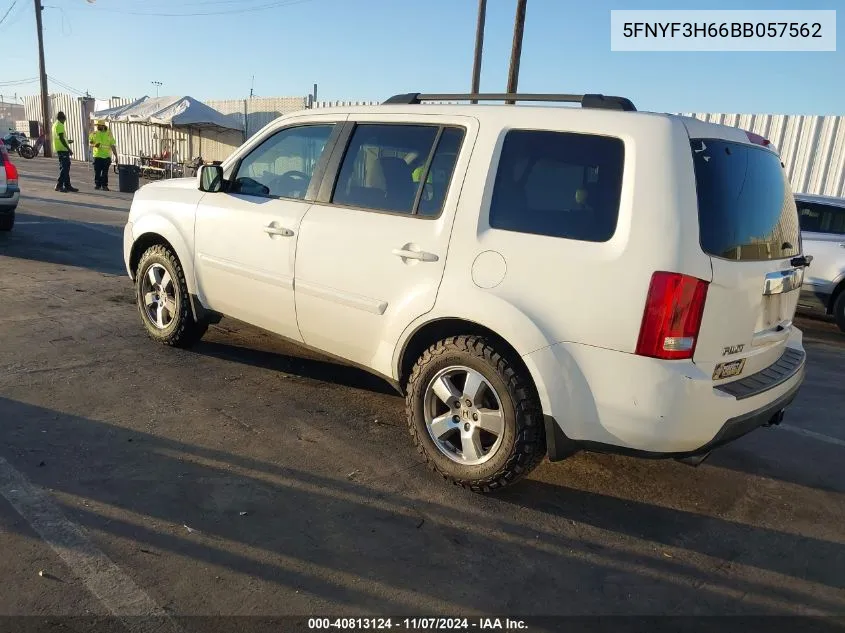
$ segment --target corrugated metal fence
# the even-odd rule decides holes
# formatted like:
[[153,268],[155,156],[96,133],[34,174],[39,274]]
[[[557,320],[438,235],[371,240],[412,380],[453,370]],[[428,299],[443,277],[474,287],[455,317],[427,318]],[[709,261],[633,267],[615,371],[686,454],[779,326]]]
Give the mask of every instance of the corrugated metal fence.
[[[159,126],[150,126],[133,123],[112,123],[110,127],[115,136],[122,161],[124,156],[157,155],[168,149],[179,161],[187,161],[200,154],[206,161],[224,160],[247,138],[278,117],[305,108],[307,101],[302,96],[220,101],[210,101],[206,104],[231,117],[245,128],[244,132],[191,132]],[[51,95],[51,125],[56,113],[63,110],[67,116],[67,137],[74,140],[75,159],[89,161],[91,157],[87,142],[90,117],[96,109],[94,99],[83,99],[63,94]],[[41,121],[40,96],[24,97],[25,113],[27,120]],[[107,108],[131,103],[135,99],[113,98],[107,101]],[[98,101],[101,107],[106,104],[102,101]]]
[[[75,159],[87,161],[90,159],[90,150],[87,144],[88,131],[87,122],[94,107],[94,99],[77,97],[65,94],[51,94],[50,99],[50,115],[51,119],[47,126],[48,141],[51,133],[50,129],[57,113],[61,111],[66,114],[66,138],[76,141],[72,147]],[[41,121],[41,99],[39,95],[23,97],[26,118],[30,121]]]
[[845,116],[821,116],[746,114],[711,114],[697,113],[688,115],[704,121],[736,127],[756,133],[770,140],[779,150],[794,191],[804,193],[845,197]]
[[[749,130],[769,139],[779,150],[794,190],[798,192],[845,197],[845,117],[841,116],[694,113],[686,115],[702,120]],[[246,139],[280,116],[311,107],[316,109],[341,106],[378,105],[378,101],[311,101],[302,97],[274,97],[219,101],[207,101],[208,105],[233,118],[244,127],[244,132],[191,134],[158,126],[117,123],[112,125],[121,155],[160,154],[167,148],[181,160],[186,161],[200,155],[207,161],[225,159]],[[93,99],[81,98],[63,94],[51,95],[51,117],[62,109],[67,115],[68,137],[75,140],[76,159],[90,160],[90,152],[87,146],[88,122],[95,108]],[[26,118],[31,121],[40,121],[40,96],[23,97]],[[110,99],[109,107],[130,103],[131,99]]]

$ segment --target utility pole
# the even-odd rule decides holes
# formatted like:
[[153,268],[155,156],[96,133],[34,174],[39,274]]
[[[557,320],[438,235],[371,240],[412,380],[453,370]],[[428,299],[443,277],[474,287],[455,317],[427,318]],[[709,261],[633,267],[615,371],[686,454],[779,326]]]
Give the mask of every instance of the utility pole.
[[160,97],[159,96],[159,87],[163,85],[163,83],[159,81],[152,81],[151,83],[156,86],[156,98]]
[[[474,59],[472,75],[472,80],[471,93],[476,94],[480,93],[480,77],[482,61],[482,55],[485,25],[487,0],[479,0]],[[472,100],[472,103],[477,103],[477,100]]]
[[41,98],[41,105],[44,135],[47,140],[44,144],[43,149],[45,158],[50,158],[52,155],[52,145],[49,141],[50,137],[50,102],[48,88],[43,41],[42,14],[43,8],[41,4],[41,0],[34,0],[35,13],[39,54],[39,63]]
[[[507,93],[516,93],[517,89],[523,37],[527,0],[517,0],[517,6],[514,27],[514,32],[507,88]],[[513,101],[508,101],[508,103],[513,103]]]

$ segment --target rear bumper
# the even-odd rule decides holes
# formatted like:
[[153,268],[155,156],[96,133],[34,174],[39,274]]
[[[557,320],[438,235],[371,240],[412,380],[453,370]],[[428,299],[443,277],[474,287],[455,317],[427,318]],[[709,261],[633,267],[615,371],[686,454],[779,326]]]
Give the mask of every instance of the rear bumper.
[[550,459],[559,459],[581,448],[615,452],[646,457],[679,457],[703,454],[715,447],[731,441],[760,426],[779,421],[780,412],[792,402],[804,379],[805,360],[800,331],[794,329],[783,356],[779,360],[757,374],[744,377],[734,383],[716,383],[691,361],[660,361],[624,353],[572,344],[561,344],[527,355],[524,359],[537,384],[547,425],[547,441]]
[[0,194],[0,213],[10,213],[14,211],[18,205],[20,196],[19,191],[12,191],[4,194]]
[[727,420],[718,432],[709,442],[694,450],[675,452],[656,452],[597,442],[583,441],[574,441],[567,437],[560,426],[552,416],[544,416],[548,450],[550,461],[557,461],[565,458],[580,449],[622,454],[638,457],[655,459],[668,458],[681,458],[705,455],[714,449],[736,440],[758,428],[780,423],[784,415],[784,411],[794,400],[803,381],[805,369],[802,364],[797,382],[784,394],[772,402],[758,409]]

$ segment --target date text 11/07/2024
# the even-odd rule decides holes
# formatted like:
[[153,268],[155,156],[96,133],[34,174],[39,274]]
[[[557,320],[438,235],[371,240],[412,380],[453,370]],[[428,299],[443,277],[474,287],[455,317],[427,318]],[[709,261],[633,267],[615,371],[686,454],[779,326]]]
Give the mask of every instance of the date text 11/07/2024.
[[521,619],[487,617],[471,618],[426,617],[412,618],[347,617],[349,618],[308,618],[308,630],[349,630],[353,631],[372,630],[446,630],[460,632],[479,630],[527,630],[527,624]]

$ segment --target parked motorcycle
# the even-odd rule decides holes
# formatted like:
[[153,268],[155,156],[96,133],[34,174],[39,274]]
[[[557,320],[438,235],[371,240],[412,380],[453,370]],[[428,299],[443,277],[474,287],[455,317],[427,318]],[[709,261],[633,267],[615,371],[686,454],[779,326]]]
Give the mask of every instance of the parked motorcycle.
[[33,158],[35,154],[33,151],[31,156],[25,155],[31,153],[32,148],[27,137],[21,133],[11,132],[2,137],[2,140],[8,151],[16,153],[25,158]]

